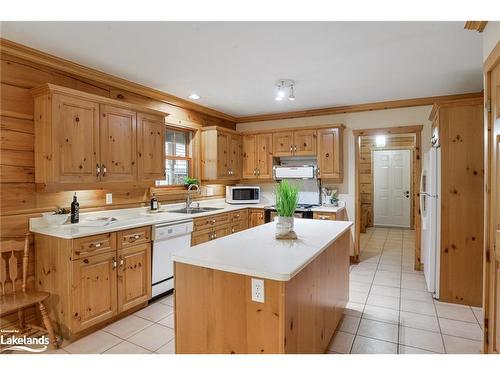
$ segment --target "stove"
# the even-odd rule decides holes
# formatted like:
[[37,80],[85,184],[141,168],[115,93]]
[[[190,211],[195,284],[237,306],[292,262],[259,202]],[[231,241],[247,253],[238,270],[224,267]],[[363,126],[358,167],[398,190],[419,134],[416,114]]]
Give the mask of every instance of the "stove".
[[[298,204],[295,212],[294,217],[301,218],[306,218],[313,219],[313,213],[312,208],[320,206],[317,204]],[[267,223],[273,221],[276,216],[278,216],[275,206],[270,206],[265,208],[265,222]]]

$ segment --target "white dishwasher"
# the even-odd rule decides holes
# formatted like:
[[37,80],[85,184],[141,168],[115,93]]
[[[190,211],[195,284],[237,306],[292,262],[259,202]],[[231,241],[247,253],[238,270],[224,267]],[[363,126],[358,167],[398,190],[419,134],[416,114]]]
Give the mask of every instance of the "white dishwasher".
[[191,234],[193,230],[193,223],[192,219],[185,220],[162,224],[153,225],[153,232],[152,236],[153,240],[152,263],[152,298],[156,297],[173,289],[173,262],[171,256],[173,252],[190,247],[191,241]]

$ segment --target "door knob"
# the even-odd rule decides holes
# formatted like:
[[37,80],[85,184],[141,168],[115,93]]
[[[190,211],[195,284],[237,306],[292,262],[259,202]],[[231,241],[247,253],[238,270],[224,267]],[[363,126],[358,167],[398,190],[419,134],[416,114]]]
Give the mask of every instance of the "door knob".
[[405,191],[403,194],[405,198],[409,198],[410,192],[409,191]]

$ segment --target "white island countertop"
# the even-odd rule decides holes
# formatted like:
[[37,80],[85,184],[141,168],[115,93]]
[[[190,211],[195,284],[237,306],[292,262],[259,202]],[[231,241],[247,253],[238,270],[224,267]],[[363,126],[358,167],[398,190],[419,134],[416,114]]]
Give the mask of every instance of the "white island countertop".
[[296,275],[352,226],[352,222],[344,221],[330,221],[306,219],[295,219],[294,229],[298,236],[298,240],[275,240],[275,222],[265,224],[173,253],[172,258],[176,262],[250,276],[281,281],[288,281]]

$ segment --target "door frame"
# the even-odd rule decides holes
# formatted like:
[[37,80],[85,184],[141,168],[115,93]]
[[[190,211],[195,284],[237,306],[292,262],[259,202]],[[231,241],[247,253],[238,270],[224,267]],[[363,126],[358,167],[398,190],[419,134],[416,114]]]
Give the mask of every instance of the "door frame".
[[[374,200],[375,194],[375,173],[374,164],[375,160],[374,156],[376,151],[391,151],[395,150],[397,151],[406,150],[410,152],[410,186],[409,190],[411,195],[413,195],[414,188],[413,184],[415,176],[414,175],[414,167],[413,163],[414,153],[415,147],[401,147],[398,146],[394,147],[376,147],[370,149],[371,155],[371,160],[372,180],[372,188],[371,195]],[[409,213],[410,217],[410,228],[414,230],[414,204],[413,199],[410,203],[410,209]],[[373,200],[372,204],[372,222],[374,225],[375,219],[375,205]]]
[[490,283],[494,279],[495,267],[495,261],[492,262],[491,256],[494,256],[495,246],[495,212],[496,202],[500,197],[491,192],[493,170],[492,167],[494,160],[496,160],[499,147],[493,147],[494,142],[498,142],[493,133],[495,117],[493,112],[488,112],[486,105],[491,95],[492,86],[491,73],[500,63],[500,42],[498,42],[484,63],[483,72],[485,85],[484,98],[485,106],[486,110],[484,111],[485,119],[484,129],[485,145],[485,193],[484,208],[485,231],[483,266],[483,316],[484,322],[483,349],[483,353],[493,353],[493,343],[495,331],[494,323],[499,324],[491,314],[496,311],[490,307],[494,295],[490,293],[492,289]]
[[412,133],[415,135],[415,151],[413,155],[413,169],[414,177],[412,185],[413,189],[414,224],[415,232],[415,270],[421,270],[421,235],[420,230],[421,226],[420,219],[420,202],[418,193],[419,189],[419,177],[421,173],[421,133],[424,125],[413,125],[407,126],[367,129],[361,129],[353,130],[354,139],[355,165],[355,220],[354,261],[359,263],[360,247],[360,232],[361,210],[359,165],[360,163],[360,141],[362,136],[379,135],[386,135]]

